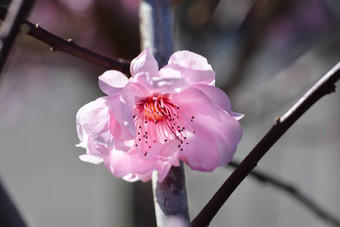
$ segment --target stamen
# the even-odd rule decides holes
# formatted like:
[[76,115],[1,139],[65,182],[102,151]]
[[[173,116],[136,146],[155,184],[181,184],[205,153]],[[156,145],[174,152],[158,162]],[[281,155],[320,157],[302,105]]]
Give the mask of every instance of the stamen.
[[[146,156],[151,148],[150,143],[160,143],[162,144],[174,139],[178,141],[178,149],[183,150],[181,146],[183,144],[189,145],[186,134],[188,130],[195,133],[192,128],[182,117],[183,116],[189,117],[190,121],[193,121],[194,117],[178,110],[181,108],[176,103],[172,102],[168,95],[156,95],[143,99],[136,103],[135,115],[133,117],[135,123],[138,128],[137,132],[138,136],[136,137],[135,146],[140,148],[144,155]],[[152,122],[155,124],[148,124],[148,122]]]

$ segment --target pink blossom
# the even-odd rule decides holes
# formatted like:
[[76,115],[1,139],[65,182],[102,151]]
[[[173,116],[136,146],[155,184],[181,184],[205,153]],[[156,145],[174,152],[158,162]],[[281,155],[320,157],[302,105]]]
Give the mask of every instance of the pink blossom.
[[227,164],[231,160],[242,135],[242,128],[238,121],[243,115],[232,112],[230,101],[226,94],[214,86],[215,74],[205,58],[197,54],[187,51],[178,51],[171,56],[167,65],[160,70],[156,61],[148,49],[147,49],[131,62],[131,73],[134,77],[127,79],[123,73],[113,70],[107,71],[99,77],[99,85],[102,91],[107,95],[85,105],[77,112],[77,130],[80,141],[79,147],[87,148],[87,153],[80,156],[80,160],[96,164],[103,162],[113,175],[129,181],[140,180],[144,182],[150,180],[153,171],[157,171],[159,182],[163,181],[172,166],[179,166],[181,159],[194,170],[207,171],[212,171],[217,167]]

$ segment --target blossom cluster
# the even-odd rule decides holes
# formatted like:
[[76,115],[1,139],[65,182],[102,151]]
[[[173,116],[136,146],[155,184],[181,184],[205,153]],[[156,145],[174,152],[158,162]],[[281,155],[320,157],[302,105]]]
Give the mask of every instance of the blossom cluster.
[[167,65],[159,69],[157,62],[150,51],[147,49],[132,61],[130,69],[132,77],[129,79],[121,72],[113,70],[107,71],[99,77],[99,86],[106,95],[83,106],[77,113],[77,128],[78,136],[81,142],[77,145],[86,149],[86,154],[80,156],[80,160],[96,164],[103,162],[110,172],[115,176],[131,182],[136,180],[149,181],[154,170],[158,172],[158,180],[162,182],[172,166],[179,166],[181,160],[193,169],[203,171],[211,171],[218,167],[226,164],[231,160],[242,135],[242,128],[238,121],[243,115],[233,112],[230,101],[226,94],[215,86],[215,74],[205,58],[189,51],[177,51],[170,58]]

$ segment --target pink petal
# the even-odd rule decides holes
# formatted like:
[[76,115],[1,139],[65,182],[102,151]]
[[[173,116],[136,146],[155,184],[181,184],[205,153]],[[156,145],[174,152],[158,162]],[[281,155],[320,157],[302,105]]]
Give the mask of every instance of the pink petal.
[[178,152],[177,152],[170,156],[164,160],[160,160],[157,162],[158,166],[157,168],[158,170],[158,180],[159,182],[163,182],[163,181],[168,174],[168,173],[173,165],[174,166],[176,167],[180,165],[178,154]]
[[207,59],[202,56],[189,51],[178,51],[173,54],[170,58],[167,66],[163,67],[160,71],[160,74],[165,77],[181,77],[187,80],[189,84],[199,83],[210,84],[214,82],[215,78],[215,73],[212,69],[211,65],[207,63]]
[[242,136],[242,128],[238,121],[231,116],[226,112],[220,109],[218,112],[220,116],[219,119],[207,115],[197,114],[196,113],[195,118],[192,122],[188,117],[182,117],[190,127],[191,131],[188,131],[186,136],[188,144],[182,146],[183,150],[180,155],[181,159],[187,163],[191,168],[204,171],[211,171],[217,167],[228,163],[234,155],[238,144]]
[[108,95],[113,95],[117,93],[117,92],[121,92],[122,88],[128,83],[128,80],[126,76],[122,73],[118,71],[114,70],[109,70],[105,72],[100,76],[99,77],[99,86],[102,91]]
[[220,163],[219,162],[219,154],[218,147],[216,142],[210,142],[206,140],[203,138],[197,136],[193,136],[189,141],[189,145],[185,146],[184,147],[180,154],[180,159],[187,163],[190,167],[191,168],[195,170],[207,171],[211,171],[218,167]]
[[[243,131],[241,126],[239,122],[235,118],[231,116],[223,110],[218,110],[219,118],[217,119],[212,116],[209,116],[200,114],[196,114],[193,121],[188,117],[183,117],[183,120],[187,122],[187,125],[189,125],[195,133],[194,135],[200,137],[205,140],[214,142],[223,143],[227,144],[229,150],[233,152],[236,150],[237,145],[241,139]],[[191,144],[190,139],[189,142]]]
[[127,113],[125,112],[122,113],[122,108],[132,108],[130,107],[125,107],[126,103],[122,101],[120,92],[117,94],[113,96],[109,96],[106,101],[106,104],[109,106],[111,115],[110,130],[111,132],[114,136],[114,138],[119,138],[127,140],[131,140],[131,139],[135,138],[135,131],[136,131],[134,122],[132,117],[127,117],[123,115]]
[[228,97],[223,91],[216,87],[204,84],[194,84],[190,86],[200,90],[212,100],[214,104],[218,106],[229,113],[230,111],[231,113],[231,103]]
[[144,95],[146,91],[144,87],[141,85],[137,83],[131,83],[131,82],[127,84],[127,85],[123,90],[119,98],[119,104],[117,104],[117,99],[115,104],[109,104],[112,109],[115,109],[115,107],[119,108],[120,116],[121,114],[121,119],[118,119],[122,126],[127,128],[131,134],[135,137],[136,131],[134,122],[133,117],[136,113],[135,112],[135,106],[137,101],[145,97]]
[[109,154],[109,150],[110,148],[100,145],[96,144],[85,132],[84,131],[82,140],[80,144],[76,145],[77,147],[81,147],[86,148],[86,154],[82,155],[79,156],[80,159],[85,162],[89,162],[93,164],[98,164],[102,162],[103,162],[103,157],[105,157]]
[[160,155],[164,157],[171,156],[178,150],[178,147],[179,143],[177,139],[173,139],[169,141],[165,143],[164,143],[160,150]]
[[180,91],[187,87],[188,85],[186,80],[182,78],[169,78],[155,77],[151,77],[150,78],[149,73],[138,73],[135,80],[147,90],[142,92],[147,96],[154,95],[152,94],[159,93],[175,93]]
[[133,77],[139,73],[144,73],[146,72],[150,74],[150,77],[157,77],[159,76],[159,72],[158,64],[154,57],[151,53],[149,48],[148,48],[142,52],[139,56],[132,60],[130,68],[131,72],[131,74]]
[[202,84],[194,84],[190,86],[196,88],[197,88],[210,98],[213,102],[213,103],[229,113],[229,114],[237,120],[239,120],[243,118],[245,116],[242,114],[240,114],[232,111],[231,107],[231,103],[230,100],[226,94],[220,89],[216,87],[208,85]]
[[[98,99],[87,104],[82,107],[78,112],[76,117],[77,121],[78,128],[86,132],[93,140],[109,145],[113,144],[113,138],[109,129],[110,116],[109,109],[105,103],[107,99],[103,98],[98,98]],[[79,137],[82,137],[82,132],[78,132]]]
[[171,95],[171,100],[176,104],[178,105],[180,111],[184,112],[187,115],[191,117],[191,116],[195,116],[197,114],[210,115],[216,118],[219,118],[216,105],[201,91],[195,88],[189,88],[179,93]]
[[[110,155],[109,159],[104,160],[104,163],[114,176],[119,177],[125,177],[126,175],[126,178],[132,180],[139,174],[142,176],[145,175],[149,175],[151,176],[151,174],[155,167],[155,161],[153,160],[148,160],[140,159],[138,154],[137,153],[131,154],[131,155],[121,151],[113,150],[111,154]],[[129,177],[129,174],[133,174],[131,175]],[[149,181],[151,177],[148,179]]]
[[88,154],[83,154],[85,155],[80,155],[79,157],[81,161],[88,162],[94,164],[99,164],[103,162],[103,159],[100,157]]

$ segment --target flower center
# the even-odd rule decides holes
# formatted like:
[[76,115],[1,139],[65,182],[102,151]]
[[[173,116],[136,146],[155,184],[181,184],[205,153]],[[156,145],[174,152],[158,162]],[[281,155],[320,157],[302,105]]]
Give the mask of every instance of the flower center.
[[[187,130],[188,124],[185,122],[183,117],[184,113],[180,111],[180,107],[175,103],[171,99],[168,94],[162,95],[154,95],[141,100],[136,103],[135,112],[137,113],[133,117],[135,121],[137,133],[135,141],[135,145],[138,149],[142,149],[143,154],[146,156],[153,147],[153,144],[157,142],[162,144],[170,141],[174,139],[178,140],[178,149],[183,150],[182,144],[189,144],[187,140]],[[191,121],[194,121],[194,116],[191,116]],[[196,131],[189,130],[193,133]]]
[[144,112],[144,116],[146,120],[151,121],[157,123],[160,121],[168,119],[171,115],[172,111],[171,109],[175,107],[178,108],[178,106],[175,106],[173,103],[169,102],[168,98],[163,96],[164,95],[162,95],[158,96],[148,97],[145,101],[143,105]]

